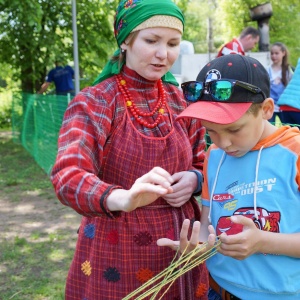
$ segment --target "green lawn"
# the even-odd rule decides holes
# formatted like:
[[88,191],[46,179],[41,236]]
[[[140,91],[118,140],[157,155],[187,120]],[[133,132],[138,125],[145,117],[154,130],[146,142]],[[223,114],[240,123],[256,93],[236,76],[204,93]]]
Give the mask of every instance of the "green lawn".
[[64,206],[56,199],[51,182],[45,173],[22,147],[13,143],[9,135],[0,131],[0,213],[1,217],[0,228],[0,300],[7,300],[12,299],[17,300],[64,299],[64,291],[65,281],[74,250],[77,236],[76,232],[80,221],[80,216],[68,208]]

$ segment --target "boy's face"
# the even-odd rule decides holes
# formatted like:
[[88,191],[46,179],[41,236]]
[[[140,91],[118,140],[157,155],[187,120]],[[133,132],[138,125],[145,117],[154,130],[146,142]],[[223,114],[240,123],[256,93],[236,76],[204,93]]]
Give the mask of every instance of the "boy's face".
[[251,113],[247,113],[242,116],[239,120],[233,123],[225,125],[218,124],[207,121],[201,120],[202,124],[206,129],[213,143],[218,147],[225,151],[227,155],[236,157],[240,157],[244,155],[252,149],[261,139],[265,137],[265,129],[267,122],[262,116],[262,112],[261,109],[256,116]]

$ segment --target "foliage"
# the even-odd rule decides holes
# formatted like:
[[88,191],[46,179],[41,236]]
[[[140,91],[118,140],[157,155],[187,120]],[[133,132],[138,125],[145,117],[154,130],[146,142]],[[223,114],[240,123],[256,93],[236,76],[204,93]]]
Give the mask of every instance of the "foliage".
[[300,47],[298,34],[298,30],[300,27],[300,0],[291,0],[287,1],[277,0],[273,0],[272,3],[273,11],[273,15],[270,20],[270,42],[273,43],[279,41],[285,43],[289,50],[290,54],[290,61],[295,67],[300,56]]
[[[39,89],[48,71],[53,67],[54,60],[57,55],[63,56],[66,63],[72,63],[73,51],[72,10],[71,0],[41,0],[37,1],[27,0],[0,0],[0,50],[0,79],[6,81],[13,77],[12,85],[17,85],[24,92],[34,92]],[[238,35],[245,26],[252,26],[257,27],[257,23],[250,18],[250,8],[262,4],[262,0],[174,0],[181,8],[185,16],[185,30],[183,39],[191,41],[194,45],[196,53],[216,52],[221,45],[233,37]],[[77,0],[77,25],[79,58],[81,81],[81,88],[92,83],[94,79],[103,67],[106,61],[113,53],[116,45],[113,35],[112,25],[114,12],[119,0]],[[273,15],[270,19],[270,43],[277,41],[285,42],[290,51],[292,64],[296,65],[300,53],[297,30],[300,25],[300,0],[270,0],[273,10]],[[10,66],[11,70],[5,74],[2,70],[2,65]],[[209,44],[208,31],[208,23],[212,25],[212,29]],[[9,81],[8,88],[12,88]]]
[[[11,127],[11,120],[12,100],[11,98],[12,96],[10,92],[2,92],[0,95],[0,129],[10,129]],[[1,88],[0,90],[1,92]]]
[[[279,41],[285,43],[290,51],[292,64],[295,65],[299,57],[300,49],[297,30],[300,25],[300,2],[297,0],[272,0],[268,2],[271,2],[273,14],[269,20],[269,24],[270,44]],[[250,17],[250,9],[266,2],[259,0],[218,0],[218,9],[216,13],[217,18],[221,22],[217,25],[222,28],[221,33],[224,42],[230,39],[234,36],[238,36],[242,29],[246,26],[251,26],[256,27],[258,26],[256,21],[252,21]]]
[[[6,93],[4,92],[15,90],[17,87],[17,85],[15,81],[14,82],[14,77],[15,69],[12,68],[12,66],[5,62],[1,62],[0,66],[0,79],[2,84],[0,84],[0,93]],[[1,56],[1,52],[0,54]]]
[[[50,68],[53,67],[53,63],[57,55],[63,56],[66,63],[71,60],[73,49],[72,12],[71,1],[67,0],[42,0],[38,1],[26,0],[2,0],[0,3],[0,31],[2,34],[0,37],[0,60],[12,66],[16,71],[15,80],[20,80],[22,92],[32,92],[38,90],[46,75]],[[80,65],[82,72],[86,72],[86,76],[94,76],[107,58],[114,43],[112,32],[111,21],[112,11],[115,6],[116,0],[106,1],[100,1],[80,0],[77,4],[77,25]]]
[[3,128],[9,129],[11,126],[11,107],[9,106],[3,106],[0,111],[0,128],[5,129]]
[[[190,0],[185,13],[186,24],[183,38],[192,42],[194,45],[196,53],[206,53],[208,50],[208,20],[210,19],[212,25],[213,45],[213,51],[216,52],[221,45],[239,34],[245,26],[249,26],[258,27],[257,21],[251,21],[250,9],[258,5],[265,3],[267,1],[255,0]],[[300,25],[300,2],[297,0],[269,0],[272,6],[273,14],[269,20],[270,40],[270,44],[279,41],[285,43],[290,51],[292,64],[296,66],[299,57],[300,49],[298,41],[298,33],[297,29]],[[257,48],[252,51],[258,51]]]
[[207,40],[206,35],[207,37],[207,17],[212,15],[209,8],[209,3],[212,1],[200,0],[194,0],[189,2],[188,7],[185,13],[185,31],[183,37],[184,40],[187,40],[192,42],[194,46],[196,53],[204,53],[208,51]]
[[1,76],[0,78],[0,89],[8,87],[7,86],[7,83],[5,78],[4,80]]

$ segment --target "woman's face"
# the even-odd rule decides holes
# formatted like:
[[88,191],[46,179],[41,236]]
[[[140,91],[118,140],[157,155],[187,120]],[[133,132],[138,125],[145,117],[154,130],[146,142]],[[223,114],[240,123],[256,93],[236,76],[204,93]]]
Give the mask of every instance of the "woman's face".
[[144,29],[138,32],[137,35],[132,43],[122,43],[122,49],[126,50],[126,65],[131,69],[137,72],[141,76],[148,80],[155,81],[161,78],[165,74],[167,73],[178,57],[180,50],[181,33],[175,29],[159,27],[151,28]]

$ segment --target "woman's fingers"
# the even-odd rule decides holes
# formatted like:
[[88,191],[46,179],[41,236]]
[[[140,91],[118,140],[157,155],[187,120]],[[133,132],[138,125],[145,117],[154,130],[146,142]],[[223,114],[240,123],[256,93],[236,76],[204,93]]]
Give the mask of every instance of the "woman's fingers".
[[179,241],[174,241],[170,239],[166,238],[162,238],[157,240],[157,245],[160,246],[166,246],[171,248],[171,249],[176,251],[178,249],[179,245]]
[[150,183],[158,185],[160,185],[163,187],[168,189],[173,184],[174,180],[170,174],[165,170],[159,167],[154,167],[151,171],[145,174],[136,180],[136,183]]
[[191,236],[190,240],[188,240],[188,234],[190,226],[190,220],[186,219],[187,220],[184,220],[180,234],[180,251],[183,252],[188,252],[192,251],[195,247],[197,247],[199,240],[200,227],[200,223],[201,222],[197,221],[194,222]]

